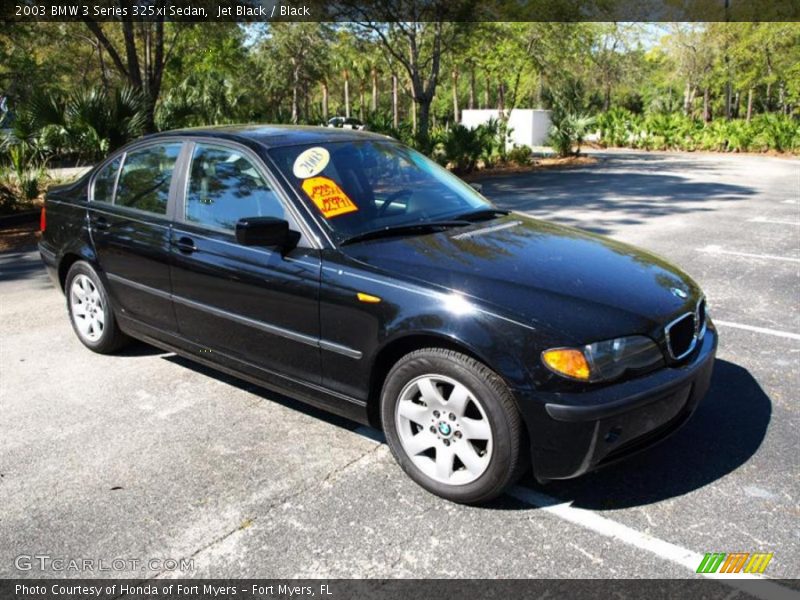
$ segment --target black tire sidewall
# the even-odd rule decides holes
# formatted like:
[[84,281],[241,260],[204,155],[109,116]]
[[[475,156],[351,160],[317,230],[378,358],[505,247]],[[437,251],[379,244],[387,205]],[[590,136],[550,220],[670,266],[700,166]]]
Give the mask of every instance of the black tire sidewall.
[[[446,356],[434,350],[413,352],[399,361],[390,371],[385,382],[381,399],[381,415],[384,432],[391,450],[403,470],[417,483],[434,494],[455,502],[471,504],[484,502],[500,494],[512,481],[520,450],[519,432],[513,428],[512,420],[519,417],[515,414],[509,414],[507,398],[504,403],[498,395],[509,392],[496,374],[493,380],[486,381],[486,373],[475,370],[475,361],[456,353]],[[412,379],[427,374],[444,375],[465,385],[480,402],[489,422],[493,438],[493,451],[488,468],[477,480],[465,485],[450,485],[435,481],[423,473],[413,462],[403,448],[398,435],[395,414],[396,406],[403,388]],[[490,371],[484,366],[483,371]]]

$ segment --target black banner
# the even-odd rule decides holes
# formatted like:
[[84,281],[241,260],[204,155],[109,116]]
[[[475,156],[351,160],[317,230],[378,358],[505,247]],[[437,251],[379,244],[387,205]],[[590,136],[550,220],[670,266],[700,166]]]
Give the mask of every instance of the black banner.
[[735,597],[739,600],[750,598],[768,598],[772,600],[797,600],[800,596],[798,580],[774,581],[758,579],[732,578],[723,580],[696,579],[686,580],[650,580],[634,579],[612,580],[449,580],[445,579],[427,580],[225,580],[160,579],[156,580],[69,579],[57,580],[0,580],[0,597],[4,600],[76,600],[124,598],[134,600],[164,599],[265,600],[348,600],[352,599],[389,600],[429,599],[444,600],[529,600],[545,598],[568,598],[576,600],[604,598],[626,599],[641,598],[652,600],[683,598],[714,600]]
[[517,22],[553,21],[564,22],[593,21],[658,22],[720,22],[797,21],[800,17],[800,0],[475,0],[1,0],[0,20],[19,22],[51,21],[64,22],[85,20],[106,21],[115,20],[205,22],[239,21],[245,22],[298,21],[337,22],[362,21],[390,22],[407,21],[425,22],[492,21]]

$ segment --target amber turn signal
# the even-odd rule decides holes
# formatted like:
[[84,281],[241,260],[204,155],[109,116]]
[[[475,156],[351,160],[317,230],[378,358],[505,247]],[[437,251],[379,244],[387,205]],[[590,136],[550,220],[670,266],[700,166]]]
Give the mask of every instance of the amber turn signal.
[[376,296],[360,292],[358,292],[357,297],[360,302],[369,303],[377,303],[381,302],[381,298]]
[[590,367],[582,351],[575,349],[563,348],[548,350],[542,353],[542,360],[548,368],[561,375],[580,380],[589,380],[590,376]]

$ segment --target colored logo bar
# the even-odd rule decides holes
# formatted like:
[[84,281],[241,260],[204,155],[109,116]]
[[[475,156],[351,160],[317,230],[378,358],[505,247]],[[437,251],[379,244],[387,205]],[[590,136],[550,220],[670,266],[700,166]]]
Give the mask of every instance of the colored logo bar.
[[696,571],[698,573],[763,573],[775,553],[740,553],[706,553]]

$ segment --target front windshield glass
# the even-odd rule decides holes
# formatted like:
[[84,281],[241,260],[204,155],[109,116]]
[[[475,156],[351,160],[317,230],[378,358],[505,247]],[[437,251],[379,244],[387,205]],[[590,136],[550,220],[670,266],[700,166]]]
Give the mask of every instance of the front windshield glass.
[[270,155],[282,172],[312,209],[319,213],[338,241],[383,228],[421,225],[452,219],[473,211],[489,209],[491,205],[471,187],[420,153],[393,141],[363,140],[282,147],[270,150]]

